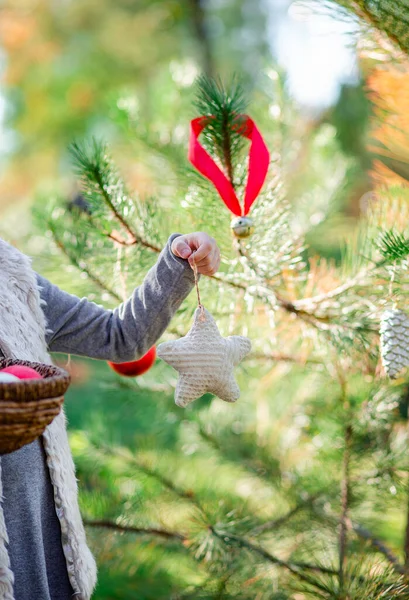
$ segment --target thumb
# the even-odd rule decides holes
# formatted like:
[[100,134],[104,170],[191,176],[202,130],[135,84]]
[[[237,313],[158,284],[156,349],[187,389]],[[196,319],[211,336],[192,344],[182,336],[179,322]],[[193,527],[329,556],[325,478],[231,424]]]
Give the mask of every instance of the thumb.
[[186,259],[191,255],[192,251],[190,247],[186,242],[182,236],[179,236],[173,240],[171,247],[172,253],[179,257]]

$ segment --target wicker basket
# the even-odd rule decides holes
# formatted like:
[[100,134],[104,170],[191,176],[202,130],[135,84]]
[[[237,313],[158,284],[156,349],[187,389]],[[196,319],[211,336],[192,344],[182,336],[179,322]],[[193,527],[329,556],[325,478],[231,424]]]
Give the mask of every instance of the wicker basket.
[[64,400],[63,396],[70,383],[70,375],[62,369],[51,365],[11,359],[0,359],[0,370],[12,365],[23,365],[33,368],[42,375],[44,379],[22,380],[18,382],[0,383],[0,455],[12,452],[36,440],[59,413]]

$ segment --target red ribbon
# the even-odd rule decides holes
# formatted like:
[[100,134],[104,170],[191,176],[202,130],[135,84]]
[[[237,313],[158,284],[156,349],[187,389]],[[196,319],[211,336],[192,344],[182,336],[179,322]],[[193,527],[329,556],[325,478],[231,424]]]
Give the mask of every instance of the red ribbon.
[[199,117],[192,120],[190,126],[190,133],[188,157],[193,166],[205,177],[211,181],[214,185],[228,209],[237,216],[244,216],[248,214],[264,183],[268,170],[270,158],[269,152],[263,138],[253,120],[246,115],[240,115],[240,124],[236,131],[251,141],[249,156],[248,178],[245,189],[244,210],[241,206],[231,182],[203,147],[198,140],[200,134],[208,123],[209,117]]

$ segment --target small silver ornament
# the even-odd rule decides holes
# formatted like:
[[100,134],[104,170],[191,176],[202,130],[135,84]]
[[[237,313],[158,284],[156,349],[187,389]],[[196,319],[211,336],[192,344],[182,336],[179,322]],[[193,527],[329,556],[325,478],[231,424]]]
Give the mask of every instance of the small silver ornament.
[[247,216],[240,216],[242,217],[237,217],[232,220],[231,224],[231,228],[235,236],[239,238],[245,238],[250,236],[254,231],[254,223],[253,219]]
[[404,312],[398,309],[391,309],[385,311],[382,316],[380,329],[381,339],[381,352],[382,362],[386,372],[390,378],[395,379],[403,369],[409,366],[409,316]]

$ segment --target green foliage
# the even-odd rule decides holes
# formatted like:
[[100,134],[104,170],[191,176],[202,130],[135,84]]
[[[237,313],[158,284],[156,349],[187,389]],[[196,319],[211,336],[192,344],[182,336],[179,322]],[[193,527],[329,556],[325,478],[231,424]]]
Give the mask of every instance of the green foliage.
[[205,77],[201,77],[197,82],[198,90],[195,106],[200,116],[208,116],[203,133],[203,137],[209,152],[217,157],[224,168],[227,177],[234,187],[238,184],[235,176],[237,168],[237,163],[240,159],[244,145],[243,136],[239,134],[242,126],[242,114],[245,110],[247,104],[242,84],[236,78],[226,89],[221,80],[216,80]]
[[[405,296],[407,239],[402,231],[385,226],[402,208],[391,189],[386,203],[371,204],[367,217],[348,244],[340,268],[329,262],[308,257],[304,235],[311,230],[311,220],[299,218],[300,204],[289,197],[293,177],[283,142],[282,153],[252,212],[257,229],[247,240],[235,240],[229,232],[229,217],[212,187],[192,175],[178,170],[177,160],[165,162],[172,151],[145,132],[141,139],[177,176],[177,184],[187,191],[178,210],[166,197],[154,204],[129,194],[105,144],[95,141],[74,144],[72,152],[85,203],[69,209],[57,203],[47,218],[52,238],[99,289],[118,300],[129,294],[136,279],[154,260],[176,222],[184,232],[191,224],[214,235],[221,246],[223,261],[217,277],[200,279],[202,300],[215,317],[223,334],[251,334],[254,352],[238,371],[243,397],[233,409],[205,395],[182,414],[172,404],[174,373],[162,363],[136,382],[98,374],[98,398],[90,386],[71,401],[72,444],[83,485],[81,505],[104,571],[100,598],[131,595],[135,584],[141,598],[271,598],[271,588],[279,590],[278,597],[291,599],[298,592],[312,598],[358,598],[362,590],[371,599],[406,597],[401,533],[407,501],[408,465],[405,454],[407,434],[401,435],[400,389],[376,378],[379,321],[393,271],[395,296]],[[333,126],[323,123],[304,138],[302,153],[312,157],[309,181],[314,181],[314,170],[330,173],[335,151],[340,152],[340,176],[314,185],[318,196],[310,211],[323,204],[330,215],[339,182],[348,177],[348,160],[341,154]],[[236,140],[224,137],[223,122],[234,132],[236,111],[241,110],[241,92],[202,78],[200,108],[203,115],[218,113],[216,129],[206,139],[223,166],[222,146],[228,142],[230,157],[236,156]],[[192,295],[175,317],[167,335],[176,336],[186,333],[197,299]],[[282,125],[265,125],[266,140],[280,140]],[[151,576],[167,573],[161,588]],[[384,530],[391,514],[397,520],[389,532]],[[180,157],[182,142],[175,141],[175,157]],[[89,394],[88,415],[82,398]],[[117,583],[124,570],[130,574]],[[115,400],[116,418],[110,415]]]
[[[221,592],[223,598],[271,598],[271,588],[278,587],[277,598],[291,598],[294,591],[301,589],[311,597],[341,598],[336,563],[339,500],[337,491],[342,475],[337,468],[342,457],[342,436],[345,416],[336,385],[328,375],[308,376],[301,367],[292,370],[292,377],[281,380],[281,390],[247,389],[234,411],[218,402],[197,403],[183,413],[173,405],[168,366],[160,365],[140,381],[122,380],[99,361],[86,361],[92,375],[86,384],[72,386],[65,400],[72,432],[70,439],[81,484],[81,507],[86,522],[108,521],[124,528],[122,532],[88,525],[88,537],[103,572],[95,598],[130,597],[135,588],[141,598],[218,598]],[[355,487],[351,503],[352,518],[383,540],[399,532],[400,523],[393,524],[385,513],[385,505],[394,503],[398,512],[405,501],[405,489],[388,476],[392,464],[398,465],[392,425],[401,418],[393,411],[400,393],[387,396],[379,388],[356,379],[351,385],[357,423],[354,427],[353,472]],[[381,560],[375,549],[350,532],[350,554],[345,574],[344,592],[360,600],[359,589],[372,598],[391,598],[407,589]],[[181,534],[187,541],[157,536],[155,528]],[[267,428],[261,412],[260,401],[268,407],[270,418]],[[396,456],[381,466],[379,451]],[[145,528],[146,533],[132,533],[131,527]],[[370,430],[373,441],[369,443],[363,432]],[[396,496],[391,495],[390,486],[397,486]],[[288,397],[299,399],[289,406]],[[386,532],[380,532],[382,521],[387,527]]]
[[[188,92],[197,74],[202,71],[228,73],[239,70],[250,86],[256,80],[270,51],[264,34],[266,27],[262,2],[255,0],[249,13],[246,0],[235,0],[231,3],[204,3],[194,0],[144,0],[139,2],[128,0],[72,0],[60,5],[57,11],[53,0],[44,0],[25,8],[13,0],[3,0],[0,9],[0,25],[1,47],[5,55],[2,94],[7,104],[5,128],[11,143],[6,156],[1,156],[4,179],[0,184],[2,210],[25,202],[36,193],[50,194],[51,182],[58,181],[59,192],[67,196],[71,195],[73,182],[66,150],[73,139],[96,136],[109,140],[112,149],[120,148],[121,161],[136,175],[130,164],[135,161],[135,141],[129,133],[126,117],[128,111],[143,134],[152,127],[161,146],[172,136],[191,101],[180,104],[179,90]],[[143,166],[148,159],[139,144],[137,162],[141,168],[136,177],[142,184],[150,180]],[[242,39],[252,39],[251,44],[237,42]],[[175,159],[174,148],[168,155]]]
[[[204,9],[209,22],[227,24],[229,35],[214,31],[210,59],[206,40],[193,38],[190,20],[200,3],[144,2],[137,7],[127,1],[95,3],[73,1],[49,20],[50,2],[42,3],[49,33],[59,44],[65,39],[65,54],[51,57],[48,67],[32,66],[17,93],[41,109],[28,124],[24,101],[18,104],[12,120],[17,131],[26,132],[19,157],[36,155],[38,139],[56,155],[74,135],[79,140],[70,149],[82,188],[79,197],[65,184],[61,197],[45,202],[41,194],[34,213],[40,235],[33,236],[37,269],[67,290],[112,307],[129,295],[155,261],[170,232],[203,229],[215,237],[222,250],[222,265],[217,279],[201,278],[202,299],[225,335],[244,334],[252,337],[253,353],[238,371],[243,398],[233,407],[205,395],[182,413],[172,402],[175,374],[161,362],[137,381],[116,377],[102,362],[86,361],[88,381],[70,387],[66,403],[88,537],[99,562],[100,578],[95,600],[135,598],[162,600],[188,599],[293,600],[297,597],[348,600],[408,598],[404,572],[408,474],[407,391],[401,380],[391,385],[378,376],[378,329],[380,314],[388,304],[392,273],[394,299],[406,299],[408,286],[406,223],[409,191],[401,186],[383,189],[352,236],[348,221],[345,253],[340,252],[339,223],[345,223],[345,213],[357,214],[354,191],[365,178],[369,160],[365,148],[368,108],[361,89],[345,86],[336,109],[322,119],[308,120],[289,98],[284,74],[271,68],[255,78],[263,27],[254,23],[260,15],[259,3],[225,3],[208,3]],[[236,79],[225,88],[221,79],[200,79],[196,110],[209,118],[202,140],[240,192],[246,172],[243,139],[237,133],[237,114],[250,111],[272,151],[271,174],[251,213],[257,225],[253,237],[237,242],[230,233],[230,217],[211,185],[186,167],[187,122],[195,115],[191,85],[199,69],[197,60],[186,59],[192,55],[207,56],[207,67],[219,57],[220,72],[234,72],[246,53],[246,84],[258,78],[249,108]],[[165,337],[185,334],[197,300],[192,294],[175,316]],[[252,49],[235,43],[246,35],[257,40]],[[352,7],[362,16],[365,2]],[[339,263],[315,256],[317,250]],[[65,154],[60,168],[66,173],[68,163]],[[95,131],[111,144],[95,140]]]
[[409,239],[405,237],[405,235],[392,230],[381,232],[378,243],[378,246],[381,253],[388,261],[393,261],[405,259],[409,254]]
[[325,600],[342,600],[347,597],[350,600],[361,600],[364,598],[370,600],[391,600],[395,598],[407,599],[409,596],[409,587],[402,576],[396,576],[392,568],[386,569],[379,563],[373,563],[357,558],[350,563],[346,572],[346,578],[341,588],[338,583],[336,577],[321,576],[314,581],[314,577],[311,578],[311,583],[297,589],[306,594],[306,598],[314,598]]
[[360,18],[370,24],[374,29],[383,33],[402,50],[405,54],[409,54],[409,34],[407,26],[409,22],[409,8],[405,0],[331,0],[332,3],[346,8],[356,14]]

